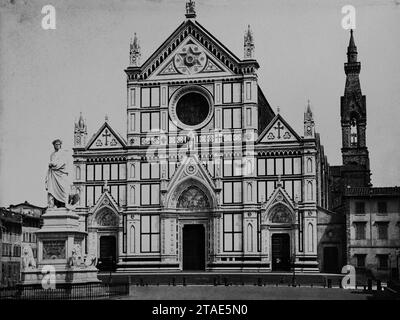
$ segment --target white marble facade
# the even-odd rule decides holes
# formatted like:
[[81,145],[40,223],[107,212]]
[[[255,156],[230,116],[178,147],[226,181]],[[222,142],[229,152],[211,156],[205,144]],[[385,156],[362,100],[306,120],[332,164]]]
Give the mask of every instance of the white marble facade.
[[[304,133],[297,134],[279,113],[272,110],[258,85],[257,70],[260,66],[246,48],[254,51],[253,39],[247,30],[245,40],[245,58],[240,60],[190,15],[181,26],[141,65],[131,65],[125,71],[127,75],[127,131],[124,137],[106,120],[91,139],[87,139],[87,129],[82,117],[75,125],[75,141],[74,156],[75,176],[74,185],[81,197],[78,208],[81,230],[89,233],[84,249],[100,258],[115,248],[115,259],[118,271],[205,269],[210,270],[283,270],[295,266],[298,271],[314,271],[318,269],[317,252],[317,206],[323,205],[325,172],[321,172],[319,137],[315,130],[311,111],[308,107],[304,117]],[[140,55],[140,48],[135,46],[130,55]],[[109,241],[110,237],[115,237],[115,244]],[[193,258],[195,252],[202,257]]]

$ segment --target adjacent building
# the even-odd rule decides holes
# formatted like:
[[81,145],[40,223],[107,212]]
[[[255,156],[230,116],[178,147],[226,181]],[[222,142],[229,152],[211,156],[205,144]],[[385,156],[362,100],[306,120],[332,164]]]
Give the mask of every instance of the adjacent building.
[[1,287],[14,286],[17,284],[20,278],[21,256],[21,243],[22,221],[22,217],[17,213],[11,211],[4,208],[0,208],[0,233],[1,237],[0,244],[0,284]]
[[36,233],[40,228],[42,224],[42,220],[41,216],[45,211],[46,208],[33,205],[26,201],[19,204],[14,205],[10,205],[8,209],[12,211],[20,214],[22,218],[22,247],[26,244],[32,248],[34,258],[37,258],[37,244]]
[[[342,261],[339,265],[349,264],[355,266],[358,272],[379,278],[398,277],[398,264],[400,244],[399,240],[400,206],[400,187],[372,187],[369,159],[366,136],[367,113],[366,108],[366,97],[362,94],[359,77],[361,65],[357,58],[358,53],[353,34],[352,30],[347,52],[347,62],[344,66],[346,81],[344,94],[341,99],[342,157],[343,165],[330,167],[330,210],[333,212],[321,217],[321,221],[325,221],[325,227],[320,227],[320,243],[323,248],[321,255],[323,265],[327,266],[335,261]],[[328,270],[336,270],[333,266],[324,269]],[[330,231],[332,235],[331,240],[327,241]]]
[[360,273],[364,273],[368,275],[373,275],[380,278],[398,278],[400,243],[400,187],[356,187],[352,188],[348,188],[345,193],[347,217],[346,230],[348,238],[347,245],[347,257],[349,264],[355,266]]

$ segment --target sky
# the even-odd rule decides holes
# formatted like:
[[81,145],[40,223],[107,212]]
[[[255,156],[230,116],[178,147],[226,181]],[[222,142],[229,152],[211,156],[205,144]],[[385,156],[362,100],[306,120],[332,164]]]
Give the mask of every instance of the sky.
[[[72,151],[74,123],[82,112],[87,122],[90,138],[109,116],[109,124],[122,135],[126,136],[126,77],[124,70],[129,64],[129,43],[135,31],[140,39],[143,63],[185,18],[185,0],[0,0],[0,207],[25,201],[41,206],[46,206],[46,195],[44,181],[50,154],[54,150],[51,141],[61,137],[64,149]],[[309,98],[325,152],[331,165],[341,165],[340,96],[344,93],[345,77],[343,68],[350,33],[342,28],[342,6],[351,4],[356,8],[356,28],[354,34],[361,64],[361,86],[367,100],[367,138],[374,186],[400,186],[400,146],[398,140],[400,136],[400,32],[400,0],[284,0],[274,1],[252,0],[196,0],[197,20],[239,58],[243,58],[243,35],[249,23],[254,34],[256,58],[260,65],[258,72],[259,84],[271,106],[275,109],[279,106],[282,115],[299,134],[303,134],[303,113]],[[42,6],[52,4],[56,10],[56,30],[42,30]]]

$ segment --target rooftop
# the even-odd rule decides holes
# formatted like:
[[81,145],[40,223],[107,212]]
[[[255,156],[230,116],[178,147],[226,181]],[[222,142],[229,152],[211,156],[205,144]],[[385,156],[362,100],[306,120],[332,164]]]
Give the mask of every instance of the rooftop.
[[397,187],[351,187],[346,189],[345,192],[345,196],[351,197],[352,196],[368,197],[369,196],[400,196],[400,187],[395,186]]

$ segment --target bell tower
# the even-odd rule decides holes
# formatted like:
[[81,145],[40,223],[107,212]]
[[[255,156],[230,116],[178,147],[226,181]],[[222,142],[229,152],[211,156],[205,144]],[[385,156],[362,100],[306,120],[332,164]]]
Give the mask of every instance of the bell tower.
[[370,182],[370,173],[369,154],[366,142],[366,124],[367,120],[366,109],[366,96],[362,95],[359,77],[361,68],[361,64],[358,60],[358,55],[357,48],[354,41],[353,30],[351,30],[349,44],[347,50],[347,63],[343,64],[346,76],[346,81],[344,94],[341,98],[341,117],[342,139],[342,155],[343,167],[349,169],[347,174],[346,185],[353,186],[367,186]]

